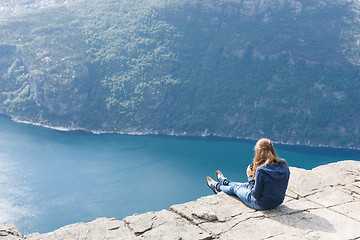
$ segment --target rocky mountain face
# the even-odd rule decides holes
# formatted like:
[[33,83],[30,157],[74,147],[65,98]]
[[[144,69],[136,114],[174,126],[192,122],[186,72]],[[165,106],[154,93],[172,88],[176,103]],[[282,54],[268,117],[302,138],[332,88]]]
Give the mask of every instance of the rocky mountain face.
[[197,135],[213,135],[254,139],[265,136],[284,143],[353,148],[360,148],[359,136],[360,120],[359,23],[359,3],[355,1],[302,1],[288,0],[262,1],[229,0],[223,1],[174,0],[120,1],[109,0],[101,1],[47,1],[0,1],[0,112],[15,119],[48,125],[102,131]]

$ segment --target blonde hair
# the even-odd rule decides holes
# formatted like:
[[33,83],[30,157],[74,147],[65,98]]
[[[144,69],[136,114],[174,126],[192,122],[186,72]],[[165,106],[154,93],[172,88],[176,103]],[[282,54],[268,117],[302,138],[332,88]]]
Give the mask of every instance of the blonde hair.
[[255,155],[253,161],[253,168],[254,176],[255,178],[256,170],[259,166],[263,164],[267,165],[268,164],[272,164],[280,162],[285,162],[287,165],[287,163],[284,159],[278,158],[276,152],[270,139],[264,138],[260,138],[262,139],[259,139],[254,148],[255,152]]

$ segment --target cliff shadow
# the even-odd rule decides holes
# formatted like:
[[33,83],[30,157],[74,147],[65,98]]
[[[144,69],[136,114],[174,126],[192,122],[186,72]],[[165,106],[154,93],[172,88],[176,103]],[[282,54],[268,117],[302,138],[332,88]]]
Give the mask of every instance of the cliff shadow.
[[301,210],[297,209],[293,209],[285,205],[281,205],[281,206],[273,210],[269,210],[259,211],[264,213],[264,216],[280,223],[287,226],[295,228],[309,230],[314,231],[318,231],[332,233],[336,232],[334,225],[328,220],[323,217],[316,214],[313,212],[317,209],[307,209]]

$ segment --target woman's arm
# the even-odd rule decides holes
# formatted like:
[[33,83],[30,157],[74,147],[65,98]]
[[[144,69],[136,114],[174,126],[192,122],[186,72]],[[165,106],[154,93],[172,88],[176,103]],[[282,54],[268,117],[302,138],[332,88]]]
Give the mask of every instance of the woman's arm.
[[251,190],[254,186],[255,182],[253,175],[254,175],[251,165],[249,165],[246,171],[246,175],[247,174],[250,187]]
[[247,168],[246,172],[248,177],[249,179],[249,177],[254,175],[252,167],[252,165],[249,165]]
[[[261,199],[260,198],[262,194],[263,188],[263,184],[261,171],[258,171],[257,169],[255,180],[253,186],[250,188],[251,190],[252,195],[257,199]],[[250,186],[252,185],[249,182]]]

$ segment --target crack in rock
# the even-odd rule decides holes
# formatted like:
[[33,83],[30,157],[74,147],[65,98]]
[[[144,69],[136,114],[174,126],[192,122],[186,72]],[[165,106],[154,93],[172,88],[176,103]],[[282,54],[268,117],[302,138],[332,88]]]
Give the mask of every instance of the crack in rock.
[[[353,190],[347,187],[347,186],[343,186],[345,187],[338,189],[341,191],[347,194],[352,195],[353,195],[353,196],[358,198],[356,195],[360,196],[360,193],[355,191],[356,190]],[[359,187],[355,185],[352,185],[359,188],[360,188],[360,187]]]
[[143,231],[141,232],[134,232],[136,236],[140,236],[153,229],[153,224],[151,224],[151,226]]
[[[307,194],[301,195],[297,193],[295,194],[298,194],[298,198],[295,199],[297,200],[301,200],[299,199],[305,198],[309,196],[317,194],[319,191],[319,189],[317,188],[314,190],[310,190],[313,191]],[[315,191],[316,190],[318,191]]]
[[[344,214],[344,213],[331,208],[329,208],[327,209],[337,213],[349,218],[351,218],[351,219],[356,221],[359,222],[360,222],[360,220],[357,219],[353,217],[348,215],[349,214]],[[339,206],[343,205],[341,204],[339,205],[337,206]]]
[[260,220],[265,218],[265,216],[262,216],[252,217],[251,216],[234,224],[228,231],[229,231],[233,230],[236,226],[243,222],[248,221],[250,219],[254,219],[259,218]]
[[352,201],[349,201],[345,202],[337,204],[330,205],[324,208],[330,209],[330,208],[339,206],[349,203],[354,202]]
[[146,228],[142,231],[136,231],[133,227],[129,226],[131,225],[131,222],[128,222],[124,221],[126,225],[131,232],[135,234],[135,236],[140,236],[144,234],[146,232],[150,231],[153,227],[153,223],[151,223],[151,225],[147,228]]
[[110,231],[116,230],[120,228],[120,226],[115,226],[107,229]]
[[195,223],[194,222],[191,218],[190,218],[186,216],[186,215],[182,213],[177,211],[177,210],[170,208],[170,211],[176,214],[182,218],[186,219],[188,221],[193,225],[199,225]]
[[261,239],[261,240],[265,240],[270,239],[276,237],[278,237],[284,235],[283,233],[279,233],[279,234],[266,237]]

